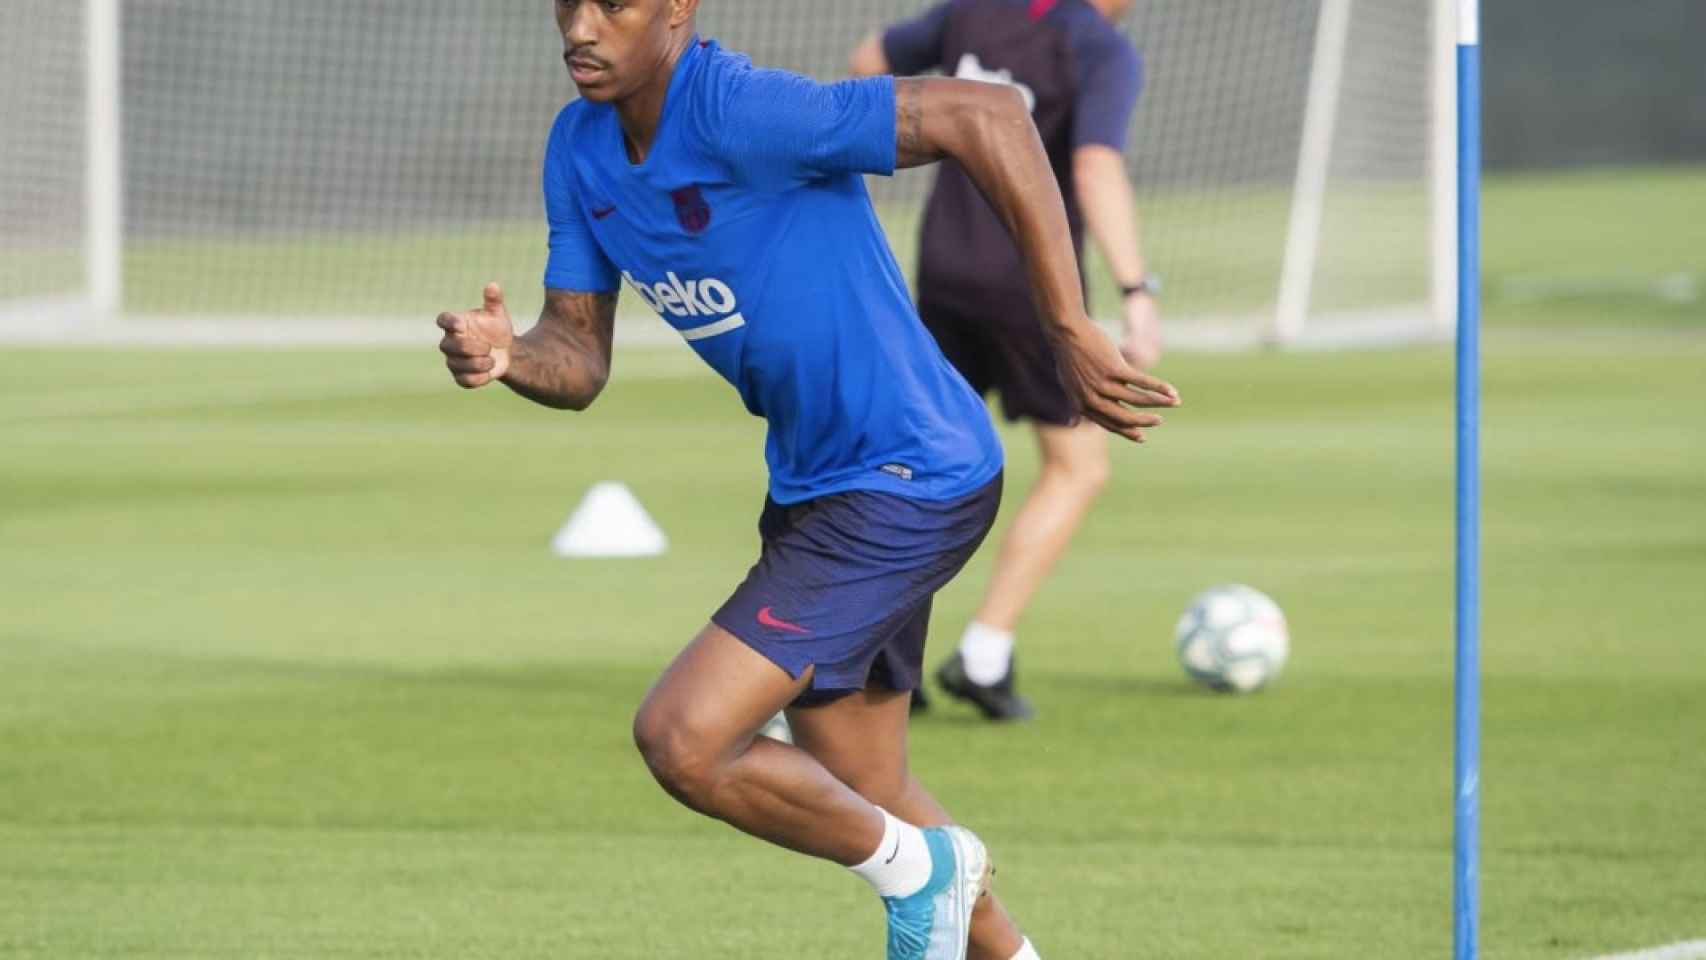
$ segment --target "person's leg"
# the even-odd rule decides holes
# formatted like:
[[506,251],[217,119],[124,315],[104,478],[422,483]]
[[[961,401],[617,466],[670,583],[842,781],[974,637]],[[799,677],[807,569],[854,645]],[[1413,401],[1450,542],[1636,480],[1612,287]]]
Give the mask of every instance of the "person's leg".
[[958,826],[921,828],[877,807],[834,776],[806,751],[756,734],[766,719],[812,684],[810,667],[797,679],[714,623],[706,628],[669,667],[648,694],[634,720],[634,738],[650,770],[666,790],[689,807],[779,846],[843,864],[869,883],[882,898],[888,918],[888,960],[945,960],[963,956],[976,906],[987,887],[988,859],[980,840]]
[[792,850],[850,866],[868,859],[885,835],[883,814],[802,750],[755,734],[772,715],[799,695],[810,682],[810,672],[797,680],[720,627],[709,625],[676,657],[647,695],[634,719],[634,738],[645,763],[663,788],[691,809],[726,822],[740,830]]
[[992,720],[1023,720],[1034,713],[1028,700],[1016,692],[1013,667],[1014,632],[1020,616],[1082,522],[1109,475],[1108,440],[1101,429],[1087,422],[1075,427],[1055,426],[1040,419],[1036,428],[1042,459],[1040,475],[1002,540],[992,576],[976,616],[963,633],[955,656],[942,665],[937,678],[948,692],[979,707]]
[[892,690],[917,686],[930,597],[961,567],[987,534],[998,506],[1002,479],[997,475],[976,491],[949,501],[924,501],[854,490],[787,507],[768,501],[759,527],[764,544],[758,561],[706,628],[661,676],[635,718],[635,737],[649,768],[667,791],[692,808],[785,848],[841,863],[872,885],[886,907],[889,960],[962,960],[974,910],[987,883],[988,854],[973,833],[955,825],[921,828],[869,803],[798,748],[756,734],[787,703],[831,703],[877,681]]
[[994,571],[976,615],[977,622],[1010,633],[1015,630],[1022,613],[1066,547],[1111,475],[1107,433],[1099,427],[1086,421],[1074,426],[1037,425],[1036,430],[1042,465],[1036,482],[1002,539]]
[[994,570],[974,619],[965,627],[956,655],[941,663],[936,675],[941,688],[953,696],[974,705],[992,720],[1023,720],[1034,714],[1030,703],[1017,692],[1012,660],[1015,630],[1025,609],[1069,542],[1110,473],[1108,442],[1102,430],[1088,423],[1070,426],[1076,418],[1075,402],[1061,379],[1057,354],[1035,314],[1016,305],[991,302],[981,310],[979,357],[988,369],[988,385],[999,395],[1002,413],[1009,421],[1026,420],[1034,423],[1042,458],[1040,475],[1012,520],[998,549]]
[[[954,822],[949,814],[909,771],[906,752],[906,727],[909,713],[907,694],[873,687],[824,706],[788,709],[787,714],[796,745],[819,761],[825,769],[875,805],[917,827],[945,826]],[[968,960],[1012,960],[1025,943],[1012,918],[992,893],[981,899],[973,915]]]

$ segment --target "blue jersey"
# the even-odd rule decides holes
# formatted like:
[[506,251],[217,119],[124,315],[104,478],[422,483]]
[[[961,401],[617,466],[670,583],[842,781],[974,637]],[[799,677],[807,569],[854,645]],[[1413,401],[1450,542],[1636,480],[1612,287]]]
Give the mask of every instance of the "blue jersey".
[[551,236],[545,286],[572,291],[610,291],[625,283],[738,391],[748,410],[768,421],[766,448],[771,497],[782,505],[858,488],[932,501],[962,497],[987,484],[1001,469],[1001,448],[981,401],[948,362],[921,323],[864,187],[861,173],[892,174],[895,156],[894,87],[889,77],[821,84],[785,71],[758,69],[712,42],[693,42],[676,64],[652,147],[642,163],[631,163],[614,107],[580,99],[562,110],[548,142],[543,180]]

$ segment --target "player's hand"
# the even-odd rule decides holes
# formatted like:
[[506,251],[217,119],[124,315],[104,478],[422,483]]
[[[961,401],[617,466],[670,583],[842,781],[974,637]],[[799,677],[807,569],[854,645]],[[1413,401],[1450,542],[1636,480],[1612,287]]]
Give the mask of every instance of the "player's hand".
[[1081,415],[1109,431],[1137,442],[1145,441],[1144,431],[1164,423],[1163,418],[1141,408],[1166,408],[1180,405],[1179,393],[1171,384],[1142,372],[1130,365],[1108,337],[1086,319],[1067,331],[1061,343],[1061,363],[1068,386],[1074,390]]
[[446,365],[458,385],[470,389],[484,386],[504,376],[510,365],[510,349],[514,339],[513,325],[498,284],[489,282],[484,289],[482,307],[469,311],[440,313],[436,324],[445,332],[439,346],[446,359]]
[[1123,330],[1119,348],[1122,355],[1130,365],[1141,371],[1151,370],[1158,364],[1162,353],[1162,345],[1158,302],[1155,297],[1145,293],[1137,293],[1124,299]]

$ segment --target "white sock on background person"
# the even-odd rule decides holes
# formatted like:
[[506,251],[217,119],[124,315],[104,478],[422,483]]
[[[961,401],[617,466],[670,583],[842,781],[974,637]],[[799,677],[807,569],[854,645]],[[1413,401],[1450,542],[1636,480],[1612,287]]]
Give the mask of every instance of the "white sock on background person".
[[884,835],[876,850],[868,860],[848,868],[870,883],[881,897],[906,897],[918,892],[928,883],[932,868],[931,854],[923,833],[919,828],[898,819],[879,807],[885,822]]
[[1006,676],[1010,669],[1015,640],[1013,632],[1001,630],[973,620],[964,631],[959,648],[966,675],[973,683],[983,686],[993,685]]
[[1010,960],[1041,960],[1039,955],[1029,939],[1026,937],[1020,950]]

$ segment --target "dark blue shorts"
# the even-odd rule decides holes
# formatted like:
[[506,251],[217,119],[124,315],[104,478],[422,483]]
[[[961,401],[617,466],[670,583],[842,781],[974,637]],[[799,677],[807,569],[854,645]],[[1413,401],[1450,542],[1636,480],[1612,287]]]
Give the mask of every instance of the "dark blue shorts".
[[760,520],[761,554],[745,580],[711,620],[797,679],[815,666],[810,688],[795,702],[796,707],[826,703],[871,685],[904,692],[920,686],[932,596],[970,560],[992,526],[999,506],[1003,479],[1000,475],[969,496],[947,501],[926,501],[867,491],[851,491],[783,507],[767,498]]

